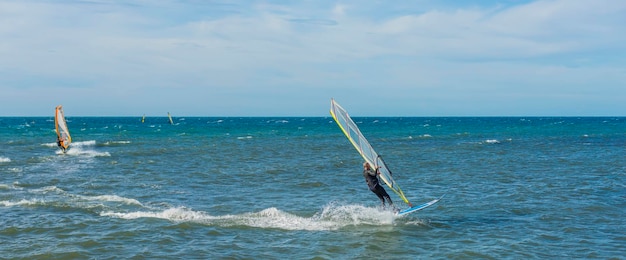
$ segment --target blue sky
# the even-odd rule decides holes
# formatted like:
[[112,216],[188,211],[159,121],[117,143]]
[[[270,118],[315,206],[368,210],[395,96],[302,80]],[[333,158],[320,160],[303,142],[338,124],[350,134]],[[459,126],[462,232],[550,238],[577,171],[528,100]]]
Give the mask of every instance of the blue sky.
[[52,116],[55,105],[62,104],[67,116],[165,116],[169,110],[174,116],[329,116],[330,98],[334,98],[354,116],[626,116],[626,0],[541,0],[537,1],[495,0],[326,1],[322,0],[301,1],[115,0],[64,1],[60,0],[0,0],[0,116]]

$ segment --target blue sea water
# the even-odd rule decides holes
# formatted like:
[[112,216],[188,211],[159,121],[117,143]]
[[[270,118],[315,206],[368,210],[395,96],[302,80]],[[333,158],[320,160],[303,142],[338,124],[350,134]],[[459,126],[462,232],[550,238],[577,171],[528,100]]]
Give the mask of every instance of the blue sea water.
[[[368,190],[361,173],[362,160],[331,117],[258,117],[236,118],[178,117],[171,126],[166,118],[150,117],[143,124],[138,117],[67,117],[73,143],[66,155],[56,148],[53,117],[1,117],[0,123],[0,203],[0,253],[3,258],[44,258],[117,259],[122,258],[251,259],[624,259],[626,251],[626,117],[459,117],[411,118],[407,117],[355,118],[365,136],[385,159],[408,198],[416,205],[446,194],[444,199],[430,208],[402,217],[380,208],[376,196]],[[399,198],[388,190],[398,207],[405,207]]]

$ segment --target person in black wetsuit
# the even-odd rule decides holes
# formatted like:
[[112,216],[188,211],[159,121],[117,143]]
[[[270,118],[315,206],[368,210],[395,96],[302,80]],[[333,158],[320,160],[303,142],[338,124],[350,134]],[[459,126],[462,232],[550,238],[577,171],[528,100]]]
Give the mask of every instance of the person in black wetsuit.
[[363,171],[363,175],[370,190],[377,195],[381,202],[384,208],[385,206],[385,198],[391,207],[393,204],[390,197],[385,190],[379,183],[378,175],[380,174],[378,168],[373,170],[367,161],[363,165],[364,169]]

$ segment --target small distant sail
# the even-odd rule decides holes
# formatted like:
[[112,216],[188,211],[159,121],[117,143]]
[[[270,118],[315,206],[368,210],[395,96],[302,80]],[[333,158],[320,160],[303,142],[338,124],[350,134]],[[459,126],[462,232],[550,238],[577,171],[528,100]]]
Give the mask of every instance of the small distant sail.
[[173,121],[172,117],[171,116],[170,112],[168,112],[168,116],[170,124],[174,125],[172,124],[174,124]]
[[55,128],[57,135],[57,143],[60,148],[65,152],[69,147],[71,143],[71,137],[65,119],[63,110],[61,105],[58,105],[55,110]]
[[142,123],[146,122],[145,121],[145,114],[144,114],[141,120]]
[[411,205],[411,204],[393,178],[391,172],[384,161],[383,161],[381,156],[377,154],[370,144],[360,131],[355,122],[351,119],[346,110],[339,105],[334,99],[331,99],[331,108],[330,112],[333,118],[346,136],[362,157],[366,161],[371,165],[380,167],[380,174],[379,176],[387,186],[397,194],[406,204]]

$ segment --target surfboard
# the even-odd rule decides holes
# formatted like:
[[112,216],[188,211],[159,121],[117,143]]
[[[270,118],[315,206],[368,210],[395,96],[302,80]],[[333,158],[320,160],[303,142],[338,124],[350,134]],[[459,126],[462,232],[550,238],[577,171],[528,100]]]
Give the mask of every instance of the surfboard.
[[398,216],[401,216],[414,212],[424,209],[433,205],[443,198],[441,196],[440,198],[415,206],[402,210],[395,214]]

